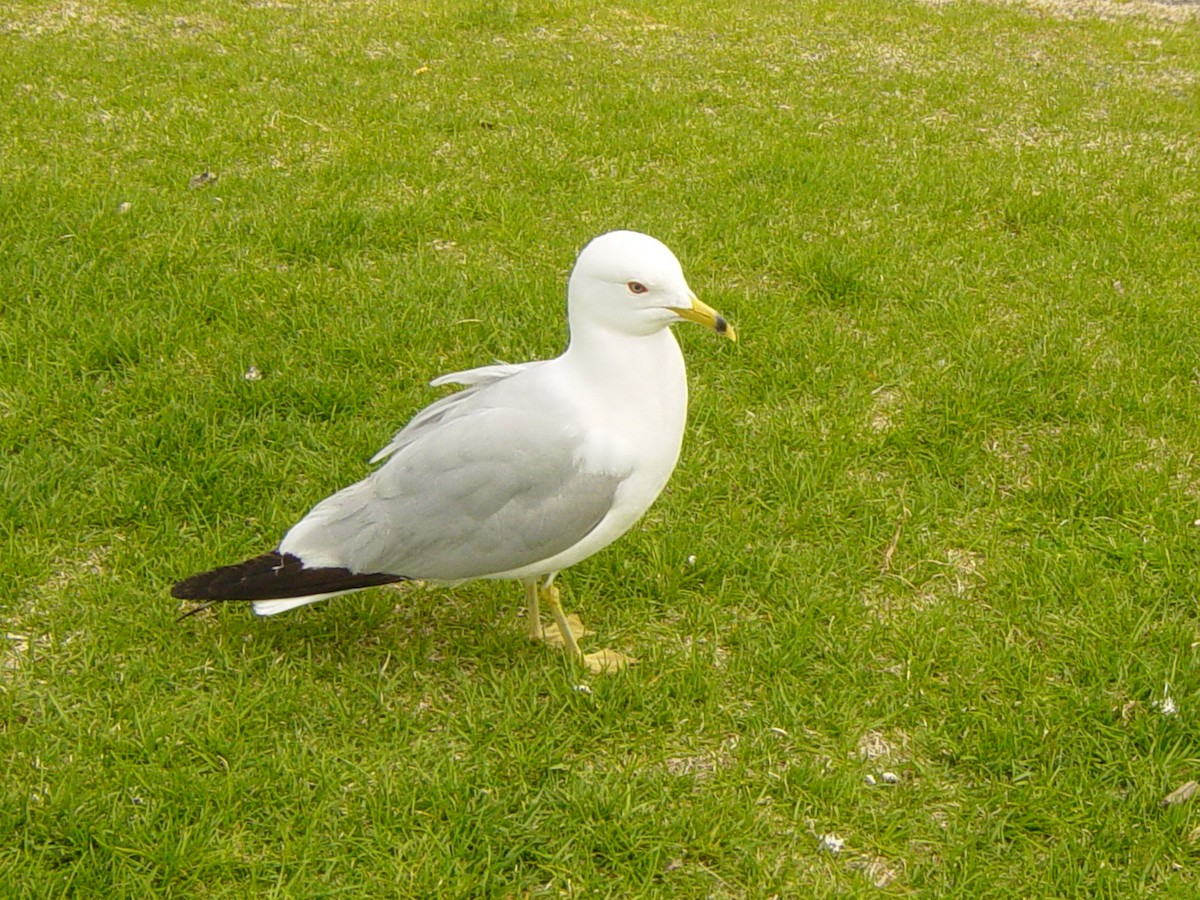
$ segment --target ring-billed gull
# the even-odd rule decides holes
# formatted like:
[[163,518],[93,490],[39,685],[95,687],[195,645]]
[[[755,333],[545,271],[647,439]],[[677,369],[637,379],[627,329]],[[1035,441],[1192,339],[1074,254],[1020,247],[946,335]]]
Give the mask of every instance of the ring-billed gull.
[[371,462],[383,463],[363,480],[321,501],[285,535],[277,549],[239,564],[213,569],[178,582],[171,591],[175,598],[206,601],[251,600],[255,614],[270,615],[355,590],[398,581],[421,580],[452,584],[477,579],[515,579],[526,586],[529,636],[542,638],[538,597],[548,602],[566,650],[595,669],[605,668],[605,652],[583,657],[553,585],[557,572],[599,551],[625,533],[646,511],[662,490],[678,460],[686,417],[687,387],[683,355],[668,325],[683,320],[698,323],[735,340],[734,328],[690,291],[677,258],[659,240],[634,232],[617,230],[594,239],[581,251],[568,283],[569,345],[558,358],[515,365],[492,365],[440,377],[432,385],[458,384],[466,388],[423,408]]

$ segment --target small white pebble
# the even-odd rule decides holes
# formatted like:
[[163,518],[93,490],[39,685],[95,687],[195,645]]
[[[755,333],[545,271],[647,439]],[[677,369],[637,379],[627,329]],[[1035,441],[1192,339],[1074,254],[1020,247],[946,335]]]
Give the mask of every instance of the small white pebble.
[[886,784],[898,784],[901,778],[895,773],[886,771],[881,773],[881,779]]
[[117,208],[118,214],[124,214],[128,212],[132,207],[132,203],[126,201],[119,204]]
[[1163,699],[1152,701],[1151,706],[1160,711],[1163,716],[1172,716],[1177,714],[1178,710],[1176,703],[1170,693],[1170,684],[1164,682]]
[[1172,697],[1166,696],[1161,701],[1157,700],[1152,702],[1152,706],[1161,712],[1162,716],[1171,716],[1176,715],[1178,711],[1176,703]]
[[819,841],[820,849],[835,855],[841,852],[845,843],[844,839],[834,833],[831,833],[820,836]]
[[873,786],[877,784],[875,777],[869,773],[864,776],[864,783],[868,786]]
[[695,554],[692,554],[688,556],[686,561],[688,565],[693,566],[696,564],[697,558]]
[[578,684],[573,686],[573,690],[580,693],[591,695],[593,692],[591,688],[588,684]]
[[255,365],[250,365],[243,376],[246,381],[256,381],[261,380],[262,375]]

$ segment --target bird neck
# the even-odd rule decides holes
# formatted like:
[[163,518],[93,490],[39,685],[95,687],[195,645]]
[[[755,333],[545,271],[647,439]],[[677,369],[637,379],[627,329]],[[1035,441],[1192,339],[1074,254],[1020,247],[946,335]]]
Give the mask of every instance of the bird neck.
[[591,408],[612,411],[604,414],[625,426],[632,422],[638,429],[647,428],[666,434],[676,434],[675,450],[677,454],[686,415],[688,389],[683,355],[671,331],[666,328],[648,335],[634,336],[621,332],[591,328],[582,333],[574,333],[567,350],[560,359],[563,366],[563,381],[577,398],[590,398]]
[[564,358],[584,371],[602,373],[611,384],[619,382],[624,386],[642,384],[646,390],[657,380],[683,378],[685,374],[683,358],[677,341],[669,328],[662,328],[643,335],[635,335],[603,327],[592,327],[573,331]]

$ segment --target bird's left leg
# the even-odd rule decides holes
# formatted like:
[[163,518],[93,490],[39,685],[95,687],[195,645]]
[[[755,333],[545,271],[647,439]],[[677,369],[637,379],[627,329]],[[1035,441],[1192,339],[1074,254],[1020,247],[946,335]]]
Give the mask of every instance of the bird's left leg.
[[[562,644],[571,655],[578,660],[583,661],[584,657],[578,646],[572,626],[564,612],[561,604],[559,589],[553,585],[554,574],[550,574],[538,592],[550,608],[562,640]],[[582,636],[583,631],[582,624],[576,616],[575,623]]]

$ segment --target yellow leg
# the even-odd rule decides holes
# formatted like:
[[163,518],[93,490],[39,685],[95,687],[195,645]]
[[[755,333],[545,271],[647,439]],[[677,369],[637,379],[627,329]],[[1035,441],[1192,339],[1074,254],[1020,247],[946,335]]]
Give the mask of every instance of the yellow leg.
[[540,618],[539,600],[538,596],[539,590],[536,579],[524,581],[527,608],[526,615],[526,622],[527,634],[530,640],[539,641],[544,639]]
[[541,589],[542,597],[550,608],[563,640],[566,650],[576,659],[582,662],[584,657],[579,648],[561,605],[559,590],[552,584],[548,584]]
[[[591,673],[598,674],[617,672],[629,665],[636,663],[637,659],[619,651],[606,649],[584,655],[578,646],[577,638],[588,634],[578,616],[567,617],[562,608],[559,590],[553,584],[554,575],[549,575],[540,586],[536,580],[523,581],[526,591],[527,632],[530,639],[544,641],[551,646],[562,646]],[[541,626],[539,600],[544,600],[553,614],[557,632],[544,630]]]

